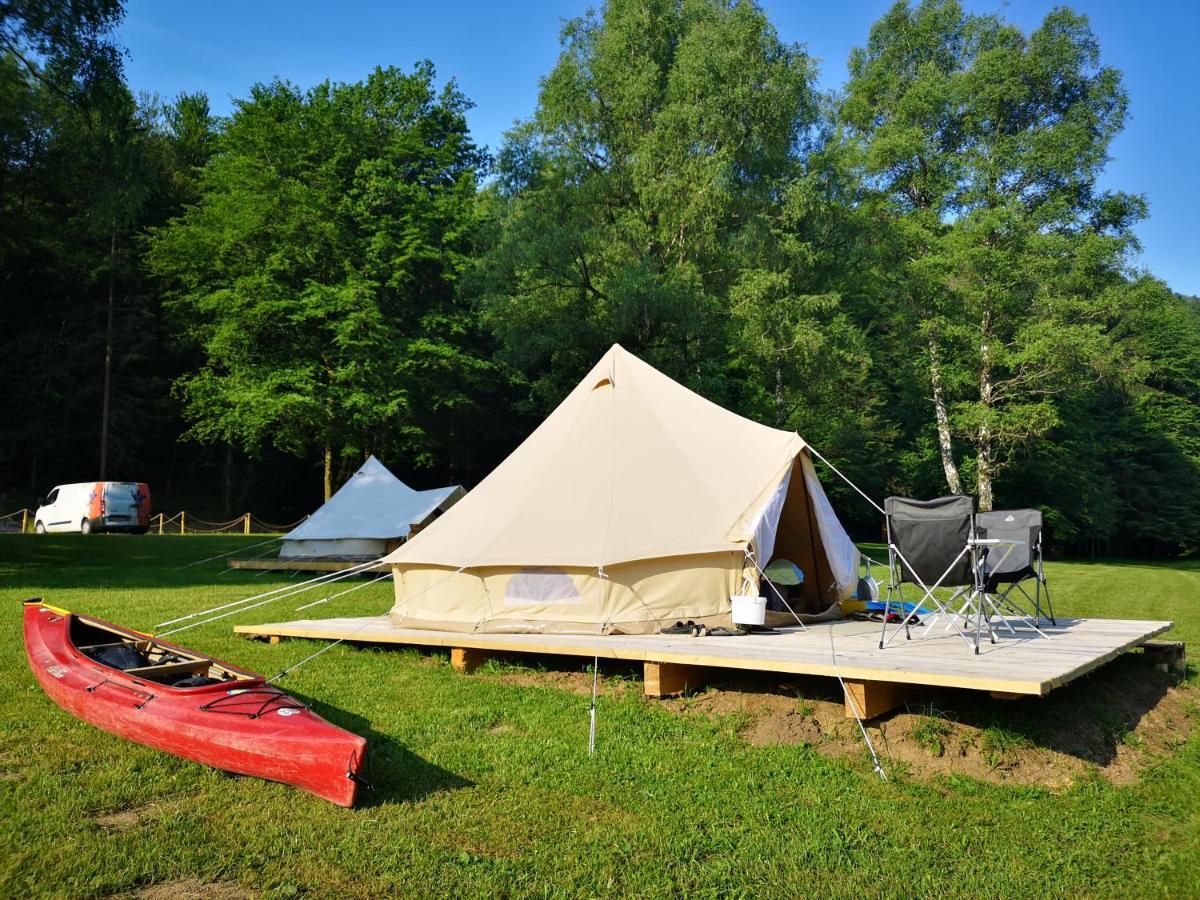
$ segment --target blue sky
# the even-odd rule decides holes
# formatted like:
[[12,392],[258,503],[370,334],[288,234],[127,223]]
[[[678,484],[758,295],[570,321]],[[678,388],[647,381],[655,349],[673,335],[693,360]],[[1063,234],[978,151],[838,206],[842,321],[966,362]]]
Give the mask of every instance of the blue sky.
[[[129,52],[127,75],[133,88],[172,97],[181,91],[207,91],[215,113],[226,114],[253,83],[281,77],[305,87],[323,80],[355,81],[379,64],[409,67],[418,59],[432,59],[442,79],[453,76],[476,106],[468,118],[476,140],[495,149],[514,120],[528,116],[535,107],[539,80],[555,62],[561,23],[598,4],[574,1],[505,3],[485,0],[450,2],[307,2],[303,0],[208,0],[202,4],[163,0],[128,0],[127,16],[118,36]],[[1128,128],[1114,143],[1104,186],[1147,195],[1151,217],[1136,229],[1144,247],[1141,264],[1181,293],[1200,295],[1200,56],[1200,3],[1195,0],[1078,0],[1070,6],[1088,15],[1100,42],[1104,62],[1121,70],[1132,101]],[[767,0],[762,4],[784,39],[801,43],[820,61],[821,87],[836,88],[844,81],[849,50],[865,41],[870,26],[891,4],[885,0]],[[1028,31],[1057,3],[1050,0],[1015,0],[1009,3],[966,1],[969,8],[981,12],[998,12]]]

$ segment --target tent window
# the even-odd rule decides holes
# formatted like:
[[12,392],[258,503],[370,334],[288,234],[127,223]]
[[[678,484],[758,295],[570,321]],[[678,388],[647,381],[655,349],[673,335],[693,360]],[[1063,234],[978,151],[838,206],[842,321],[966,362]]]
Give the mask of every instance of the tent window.
[[581,596],[573,581],[567,573],[561,570],[552,568],[527,568],[512,576],[509,580],[504,599],[505,603],[526,604],[572,603],[580,600]]
[[597,382],[593,387],[592,390],[596,390],[605,387],[612,387],[612,380],[606,377]]

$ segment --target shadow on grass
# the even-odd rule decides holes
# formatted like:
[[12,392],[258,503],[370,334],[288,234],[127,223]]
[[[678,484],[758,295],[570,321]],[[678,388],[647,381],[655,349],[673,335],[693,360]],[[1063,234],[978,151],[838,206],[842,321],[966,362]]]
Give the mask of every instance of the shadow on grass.
[[368,756],[365,777],[373,789],[360,791],[356,808],[367,808],[396,803],[416,802],[432,795],[448,791],[474,787],[475,783],[417,756],[390,735],[375,730],[366,718],[330,705],[307,695],[288,691],[295,697],[310,706],[314,711],[334,724],[368,740]]
[[958,722],[1003,735],[1085,761],[1104,768],[1116,761],[1119,748],[1151,712],[1159,706],[1180,678],[1159,671],[1139,653],[1126,654],[1042,698],[1031,697],[1012,701],[997,701],[973,692],[953,691],[953,704]]
[[278,552],[278,542],[257,546],[270,538],[260,535],[241,536],[100,534],[96,535],[62,534],[41,535],[0,534],[0,579],[20,579],[48,592],[123,589],[197,588],[241,586],[247,596],[280,584],[299,583],[324,573],[313,572],[230,570],[222,553],[247,558]]

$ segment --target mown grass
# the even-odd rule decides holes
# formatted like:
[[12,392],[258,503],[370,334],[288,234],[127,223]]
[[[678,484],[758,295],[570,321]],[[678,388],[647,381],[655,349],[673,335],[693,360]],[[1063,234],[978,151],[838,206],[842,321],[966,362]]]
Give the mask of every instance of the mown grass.
[[[610,681],[600,703],[598,752],[587,757],[588,698],[552,687],[516,684],[499,667],[463,677],[440,656],[341,645],[285,679],[285,685],[333,721],[367,736],[374,746],[375,796],[351,812],[280,785],[233,777],[120,740],[69,717],[47,700],[27,669],[21,639],[19,600],[30,595],[137,627],[287,583],[273,576],[223,572],[218,562],[177,571],[175,566],[257,540],[238,538],[3,536],[0,547],[0,895],[99,896],[186,878],[229,883],[270,896],[699,895],[706,896],[1125,895],[1195,896],[1200,882],[1200,739],[1192,737],[1125,788],[1093,776],[1060,793],[952,778],[929,781],[902,776],[881,784],[863,759],[833,759],[802,746],[753,747],[727,717],[679,716],[643,700],[624,674]],[[1196,640],[1200,565],[1132,563],[1054,563],[1049,571],[1062,614],[1174,619],[1177,638]],[[309,594],[186,632],[181,642],[271,674],[321,646],[304,640],[269,646],[232,636],[234,622],[383,612],[390,596],[386,581],[297,614]],[[98,817],[133,809],[131,826],[107,828]],[[1020,737],[998,725],[990,739],[998,752]]]

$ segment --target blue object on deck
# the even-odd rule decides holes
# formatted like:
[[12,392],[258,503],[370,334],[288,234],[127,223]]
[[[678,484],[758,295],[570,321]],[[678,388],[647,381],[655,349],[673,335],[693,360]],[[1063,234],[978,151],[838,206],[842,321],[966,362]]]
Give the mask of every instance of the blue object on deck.
[[[926,616],[931,615],[931,612],[923,608],[917,608],[914,603],[893,601],[888,605],[889,609],[898,611],[902,610],[906,615],[911,612],[916,608],[918,615]],[[883,612],[885,608],[884,601],[868,601],[865,605],[865,609],[870,612]]]

